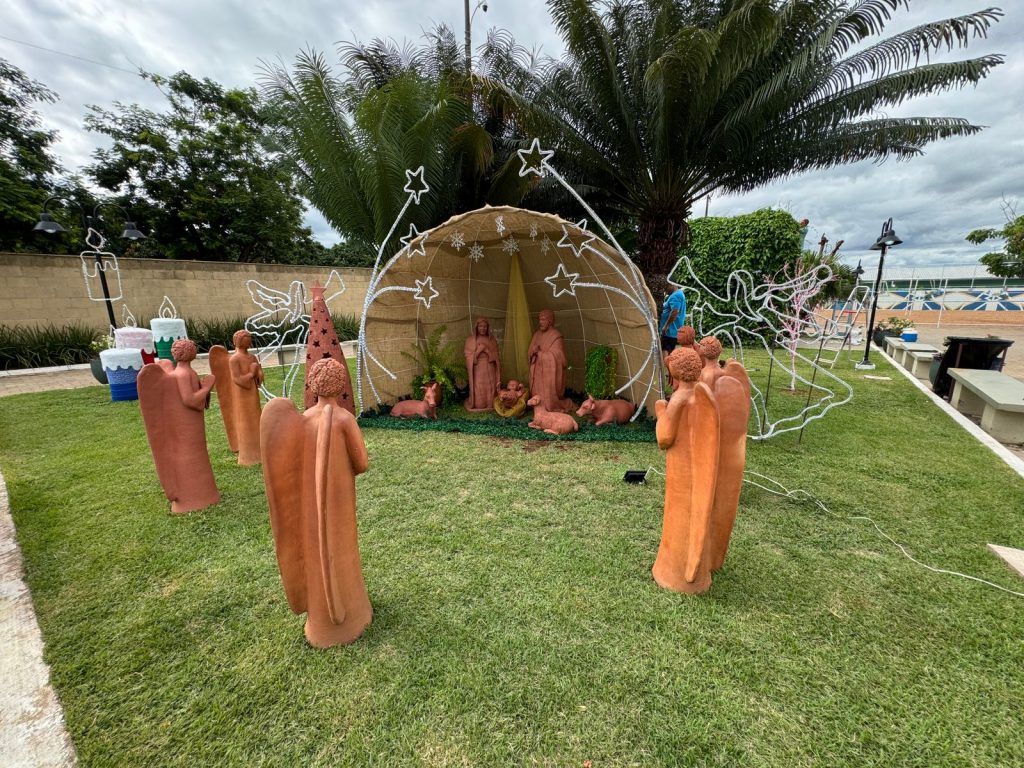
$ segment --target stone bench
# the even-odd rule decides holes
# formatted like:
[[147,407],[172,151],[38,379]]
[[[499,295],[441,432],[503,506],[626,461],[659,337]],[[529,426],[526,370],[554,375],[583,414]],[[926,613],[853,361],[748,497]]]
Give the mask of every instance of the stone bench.
[[884,338],[885,350],[890,356],[897,360],[902,353],[903,348],[905,344],[899,336],[886,336]]
[[955,383],[950,403],[964,413],[981,416],[981,425],[984,430],[1001,442],[1012,443],[1024,443],[1024,383],[998,371],[951,368],[947,371]]
[[898,353],[897,360],[904,368],[911,369],[913,362],[912,353],[927,353],[932,356],[940,350],[929,344],[918,342],[902,342],[902,348]]
[[909,351],[905,353],[905,366],[911,373],[916,378],[925,380],[929,379],[931,365],[934,359],[937,350],[935,351]]
[[908,342],[904,341],[898,337],[886,337],[886,343],[888,354],[894,359],[896,363],[905,367],[909,367],[910,359],[907,353],[914,352],[926,352],[935,353],[939,351],[937,348],[931,345],[919,342]]

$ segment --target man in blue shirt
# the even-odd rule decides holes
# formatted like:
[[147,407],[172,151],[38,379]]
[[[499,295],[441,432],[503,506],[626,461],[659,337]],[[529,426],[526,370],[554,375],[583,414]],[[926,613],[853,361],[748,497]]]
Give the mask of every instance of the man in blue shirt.
[[660,320],[660,332],[663,355],[669,354],[677,345],[677,333],[679,328],[685,324],[686,312],[686,299],[682,288],[678,288],[665,298]]

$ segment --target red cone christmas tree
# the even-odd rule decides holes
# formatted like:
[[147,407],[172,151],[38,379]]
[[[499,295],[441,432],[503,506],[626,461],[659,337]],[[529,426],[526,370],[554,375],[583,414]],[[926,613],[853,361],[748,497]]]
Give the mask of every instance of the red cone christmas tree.
[[312,408],[316,403],[317,397],[311,392],[309,382],[309,372],[314,362],[324,358],[333,358],[342,364],[346,374],[345,386],[337,399],[338,404],[355,415],[354,400],[345,357],[340,344],[325,300],[323,287],[317,281],[312,288],[313,299],[307,340],[306,371],[304,397],[305,408]]

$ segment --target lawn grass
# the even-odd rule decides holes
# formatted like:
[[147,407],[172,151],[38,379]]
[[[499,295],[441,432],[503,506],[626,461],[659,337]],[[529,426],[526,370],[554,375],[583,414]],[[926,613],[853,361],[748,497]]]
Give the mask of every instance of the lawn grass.
[[749,446],[748,467],[823,498],[832,515],[746,487],[727,563],[707,595],[695,598],[660,591],[649,574],[660,536],[663,485],[659,477],[640,487],[621,482],[623,470],[664,464],[654,444],[533,442],[467,435],[366,429],[371,470],[358,479],[360,547],[375,620],[358,643],[324,652],[304,645],[301,618],[289,613],[277,571],[259,468],[236,466],[214,407],[206,420],[222,503],[208,511],[172,518],[156,480],[136,403],[111,403],[106,387],[0,398],[0,459],[52,674],[82,766],[572,765],[915,766],[1024,766],[1024,601],[978,584],[922,570],[852,515],[868,514],[923,560],[1021,589],[1024,585],[984,548],[987,541],[1023,546],[1024,482],[892,371],[892,381],[867,381],[846,362],[841,368],[856,390],[855,400],[808,427],[801,445],[793,434]]

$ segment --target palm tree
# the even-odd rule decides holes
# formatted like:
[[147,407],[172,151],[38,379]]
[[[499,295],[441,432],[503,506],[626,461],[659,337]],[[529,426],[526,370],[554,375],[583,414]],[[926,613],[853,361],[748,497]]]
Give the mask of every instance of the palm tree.
[[[405,201],[406,170],[424,164],[426,181],[438,194],[424,195],[419,206],[412,207],[406,220],[425,230],[449,207],[446,192],[452,159],[447,147],[452,130],[464,120],[465,106],[443,83],[429,81],[410,73],[394,79],[385,87],[363,93],[334,75],[324,57],[316,52],[301,52],[297,58],[294,73],[281,66],[265,67],[263,88],[276,108],[279,141],[296,174],[300,191],[344,238],[363,252],[375,252]],[[392,240],[407,232],[397,231]]]
[[[412,222],[422,231],[459,212],[475,209],[483,204],[517,204],[531,188],[533,179],[520,177],[516,152],[525,142],[499,108],[477,97],[480,84],[490,79],[486,68],[467,77],[461,48],[451,30],[443,24],[426,34],[426,44],[419,47],[387,40],[345,44],[339,48],[341,74],[337,76],[320,52],[300,52],[292,72],[282,64],[264,65],[262,85],[278,116],[278,137],[286,157],[292,161],[303,194],[345,238],[366,252],[381,243],[406,199],[404,170],[424,165],[431,194],[422,196],[419,206],[410,209],[390,241],[393,248]],[[502,50],[519,52],[511,38],[504,35]]]
[[[566,47],[565,59],[532,69],[523,61],[513,88],[495,80],[489,84],[526,131],[557,151],[556,163],[602,191],[595,207],[612,221],[631,222],[636,232],[636,259],[655,297],[665,291],[665,276],[688,239],[687,221],[694,202],[714,191],[741,192],[796,173],[868,159],[913,158],[932,140],[973,134],[982,129],[963,119],[948,117],[889,117],[879,111],[913,97],[976,84],[1004,59],[997,54],[950,62],[929,62],[931,53],[965,47],[972,37],[983,37],[1002,14],[997,8],[925,24],[885,38],[884,29],[903,0],[549,0],[550,11]],[[518,59],[514,52],[489,51],[510,68]]]

